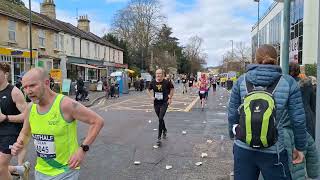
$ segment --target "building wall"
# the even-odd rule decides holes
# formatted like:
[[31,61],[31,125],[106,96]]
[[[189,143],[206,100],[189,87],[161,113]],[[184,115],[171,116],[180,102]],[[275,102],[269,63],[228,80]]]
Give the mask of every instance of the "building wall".
[[[299,63],[306,64],[312,64],[316,62],[317,54],[317,49],[318,33],[319,29],[318,27],[319,17],[316,15],[319,10],[319,0],[304,0],[303,29],[303,41],[301,37],[298,41],[303,42],[302,47],[302,62]],[[278,13],[281,13],[281,18],[280,47],[279,52],[280,50],[280,57],[282,57],[282,52],[281,47],[283,43],[284,37],[284,33],[282,23],[283,25],[283,3],[278,3],[269,13],[265,18],[261,20],[259,28],[260,30],[260,39],[263,32],[263,28],[268,26],[266,34],[266,41],[259,44],[265,43],[272,44],[269,30],[270,22],[275,18]],[[252,38],[253,56],[255,50],[257,38],[257,26],[255,26],[251,33]],[[293,25],[296,18],[293,12],[298,10],[291,7],[291,25],[292,31],[296,31],[295,30]],[[301,57],[301,51],[299,51],[299,60]],[[292,36],[291,39],[295,39]]]
[[[67,56],[80,57],[80,38],[77,37],[69,34],[65,34],[64,39],[64,45],[65,51]],[[75,40],[75,52],[73,52],[72,45],[72,38],[76,39]]]
[[0,16],[0,25],[1,23],[0,30],[0,45],[3,46],[11,47],[16,48],[27,49],[28,47],[28,28],[27,24],[22,21],[11,19],[9,19],[16,22],[16,43],[8,43],[9,41],[9,30],[8,32],[9,17],[1,15]]
[[106,46],[105,47],[105,52],[104,61],[109,62],[110,62],[109,55],[110,48]]
[[313,64],[317,62],[318,48],[318,44],[319,36],[318,38],[319,26],[319,18],[318,14],[319,10],[319,0],[305,0],[304,3],[304,9],[303,32],[303,39],[304,37],[303,44],[303,64]]
[[120,59],[119,63],[123,64],[123,51],[120,51]]
[[[270,12],[263,20],[261,20],[259,27],[259,28],[261,31],[262,27],[266,26],[278,13],[282,12],[283,8],[283,3],[277,3],[276,5]],[[251,33],[251,36],[255,35],[256,33],[257,35],[257,26],[255,26]]]

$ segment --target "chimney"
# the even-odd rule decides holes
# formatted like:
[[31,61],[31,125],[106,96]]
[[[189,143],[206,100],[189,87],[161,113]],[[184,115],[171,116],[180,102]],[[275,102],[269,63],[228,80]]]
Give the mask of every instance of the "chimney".
[[83,15],[85,16],[80,16],[78,20],[78,28],[86,32],[90,32],[90,20],[89,20],[87,15]]
[[44,0],[42,4],[41,2],[40,9],[40,13],[49,17],[53,19],[56,19],[56,14],[54,0]]

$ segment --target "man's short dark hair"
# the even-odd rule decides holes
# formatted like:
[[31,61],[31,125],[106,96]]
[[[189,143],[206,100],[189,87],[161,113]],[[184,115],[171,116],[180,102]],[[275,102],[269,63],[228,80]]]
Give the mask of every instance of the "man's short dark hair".
[[10,65],[11,64],[6,63],[2,63],[4,62],[0,63],[0,70],[4,72],[5,73],[10,73],[11,68]]

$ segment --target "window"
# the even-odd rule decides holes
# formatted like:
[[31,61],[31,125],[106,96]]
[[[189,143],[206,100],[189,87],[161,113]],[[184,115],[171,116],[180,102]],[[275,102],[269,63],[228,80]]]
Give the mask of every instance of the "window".
[[95,57],[97,57],[97,44],[95,44],[94,47]]
[[114,60],[111,62],[115,62],[115,50],[113,50],[113,55],[112,58],[113,56],[112,60]]
[[74,55],[75,51],[75,38],[73,38],[71,40],[72,52]]
[[54,34],[54,49],[57,50],[59,49],[59,38],[58,34]]
[[91,43],[87,42],[87,57],[90,57],[90,44]]
[[8,31],[9,41],[16,41],[16,22],[9,20],[8,23]]
[[60,50],[63,51],[64,51],[64,35],[60,35]]
[[100,60],[100,45],[96,46],[98,47],[98,54],[97,52],[98,56],[97,56]]
[[43,30],[39,30],[38,34],[39,32],[39,46],[41,47],[45,47],[45,31]]
[[97,70],[95,69],[90,69],[89,67],[88,72],[88,80],[97,80]]
[[118,51],[118,61],[120,64],[120,51]]

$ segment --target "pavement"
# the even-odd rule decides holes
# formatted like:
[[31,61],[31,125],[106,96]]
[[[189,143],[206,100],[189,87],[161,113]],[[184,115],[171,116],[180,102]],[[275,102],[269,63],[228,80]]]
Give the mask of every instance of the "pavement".
[[[228,179],[233,166],[232,151],[232,141],[228,139],[227,120],[227,116],[226,112],[229,93],[224,89],[220,87],[216,93],[210,92],[208,101],[204,112],[201,111],[200,104],[195,90],[190,94],[181,94],[181,87],[177,86],[174,101],[165,117],[165,120],[168,131],[168,138],[164,140],[161,147],[157,149],[152,148],[155,144],[157,136],[158,121],[152,107],[152,103],[147,97],[145,92],[132,92],[119,98],[108,100],[102,98],[90,103],[92,109],[102,116],[105,120],[105,126],[88,153],[84,162],[81,168],[80,180],[190,180],[221,180]],[[78,129],[79,144],[85,138],[88,126],[79,122]],[[34,148],[31,146],[28,155],[28,160],[34,160],[35,156]],[[198,162],[203,162],[199,167],[194,164]],[[202,158],[202,153],[206,153],[208,157]],[[167,164],[173,167],[168,170],[166,168]],[[135,161],[140,161],[139,165],[134,164]],[[97,99],[102,94],[96,94]],[[183,130],[187,134],[182,134]],[[30,161],[33,165],[35,161]],[[30,178],[33,179],[33,173]]]

